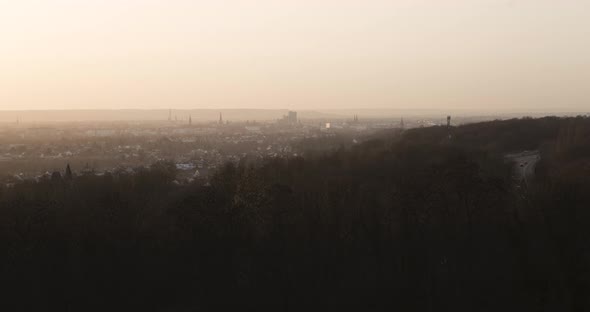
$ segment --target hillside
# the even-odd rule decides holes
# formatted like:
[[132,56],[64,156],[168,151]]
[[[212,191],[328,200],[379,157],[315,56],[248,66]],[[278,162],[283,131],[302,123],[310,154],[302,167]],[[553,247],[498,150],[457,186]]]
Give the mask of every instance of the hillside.
[[[0,259],[3,280],[11,287],[4,294],[14,306],[29,310],[48,309],[96,311],[117,307],[122,310],[189,311],[234,308],[279,311],[319,310],[422,311],[532,311],[536,310],[583,311],[590,309],[590,209],[590,118],[545,118],[486,122],[451,128],[435,127],[409,130],[400,135],[386,132],[352,147],[290,159],[273,158],[259,164],[225,165],[208,184],[174,185],[175,168],[160,162],[133,175],[121,171],[103,176],[54,177],[50,180],[0,189],[0,245],[6,256]],[[504,158],[507,153],[538,149],[542,158],[535,172],[535,186],[524,190],[513,178],[513,164]]]

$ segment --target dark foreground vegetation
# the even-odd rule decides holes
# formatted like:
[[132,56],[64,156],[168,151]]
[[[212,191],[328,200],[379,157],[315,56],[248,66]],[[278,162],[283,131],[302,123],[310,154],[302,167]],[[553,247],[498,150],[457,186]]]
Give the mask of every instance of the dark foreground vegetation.
[[[273,159],[259,165],[224,166],[207,185],[175,186],[173,167],[160,163],[137,174],[115,173],[103,176],[54,176],[52,180],[0,189],[0,271],[2,306],[4,311],[211,311],[230,308],[242,311],[308,311],[313,310],[404,311],[590,311],[590,119],[581,117],[564,119],[552,118],[497,121],[452,128],[438,127],[410,130],[401,135],[384,135],[351,148],[295,159]],[[534,181],[527,186],[512,178],[513,164],[504,160],[505,153],[539,149],[542,157]]]

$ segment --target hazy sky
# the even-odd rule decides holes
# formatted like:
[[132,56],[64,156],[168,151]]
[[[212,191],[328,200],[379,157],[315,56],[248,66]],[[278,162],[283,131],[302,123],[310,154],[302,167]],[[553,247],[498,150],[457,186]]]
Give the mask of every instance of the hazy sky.
[[539,109],[554,108],[590,110],[590,0],[238,0],[0,0],[0,109],[141,108],[371,108],[456,108]]

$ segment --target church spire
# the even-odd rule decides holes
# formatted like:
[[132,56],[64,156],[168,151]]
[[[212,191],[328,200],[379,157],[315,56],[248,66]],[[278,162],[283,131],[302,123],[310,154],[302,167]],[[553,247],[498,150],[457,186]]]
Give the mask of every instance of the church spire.
[[73,176],[73,174],[69,163],[68,163],[66,168],[65,177],[66,180],[71,180]]

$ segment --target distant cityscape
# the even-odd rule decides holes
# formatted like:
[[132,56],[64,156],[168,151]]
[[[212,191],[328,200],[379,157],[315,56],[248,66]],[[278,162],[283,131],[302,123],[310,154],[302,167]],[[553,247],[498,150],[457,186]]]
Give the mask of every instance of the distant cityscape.
[[254,161],[266,158],[303,156],[313,140],[330,140],[331,144],[318,144],[317,148],[329,148],[339,144],[357,144],[376,132],[388,130],[401,131],[405,129],[442,125],[460,124],[493,119],[485,116],[458,117],[451,120],[451,116],[424,117],[408,116],[376,118],[365,118],[360,114],[343,117],[301,118],[297,111],[287,111],[281,118],[261,120],[230,120],[221,110],[216,121],[204,121],[191,114],[179,115],[184,112],[170,109],[166,117],[159,121],[63,122],[27,122],[18,117],[13,123],[6,122],[0,126],[0,173],[6,184],[27,180],[37,180],[51,177],[56,172],[64,173],[69,163],[75,173],[101,175],[109,172],[120,171],[131,173],[138,168],[160,161],[173,162],[178,171],[179,183],[189,183],[197,179],[205,181],[210,174],[226,162]]

